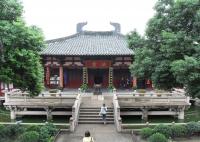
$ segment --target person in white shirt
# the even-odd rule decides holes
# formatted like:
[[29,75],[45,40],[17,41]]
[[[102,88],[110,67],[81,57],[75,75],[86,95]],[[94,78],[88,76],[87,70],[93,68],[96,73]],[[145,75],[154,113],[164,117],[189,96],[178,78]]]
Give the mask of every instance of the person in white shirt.
[[107,108],[104,103],[103,106],[102,106],[99,114],[102,116],[102,121],[103,119],[104,124],[106,124],[106,120]]
[[94,142],[94,141],[93,137],[90,136],[90,132],[88,131],[85,132],[85,137],[83,138],[83,142]]

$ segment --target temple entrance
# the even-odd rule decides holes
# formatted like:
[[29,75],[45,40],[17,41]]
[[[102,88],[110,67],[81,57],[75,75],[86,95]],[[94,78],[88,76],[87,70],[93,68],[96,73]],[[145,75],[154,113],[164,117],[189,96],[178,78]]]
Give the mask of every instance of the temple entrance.
[[100,85],[104,88],[107,88],[108,86],[108,69],[88,69],[88,84],[90,88],[93,88],[95,84],[102,84]]
[[103,76],[101,75],[95,75],[94,78],[94,83],[97,84],[102,84],[103,82]]

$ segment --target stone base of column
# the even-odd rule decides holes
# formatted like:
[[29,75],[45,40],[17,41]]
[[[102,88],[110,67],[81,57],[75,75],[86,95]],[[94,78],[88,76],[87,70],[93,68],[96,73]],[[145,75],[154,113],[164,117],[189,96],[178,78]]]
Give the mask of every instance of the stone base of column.
[[148,109],[142,109],[142,120],[147,121],[148,121]]
[[183,120],[184,118],[184,110],[181,110],[178,115],[178,119]]
[[11,120],[16,120],[16,115],[14,110],[11,110],[10,115]]
[[47,121],[49,121],[53,119],[53,116],[51,114],[47,114]]
[[142,120],[147,121],[148,121],[148,115],[142,115]]

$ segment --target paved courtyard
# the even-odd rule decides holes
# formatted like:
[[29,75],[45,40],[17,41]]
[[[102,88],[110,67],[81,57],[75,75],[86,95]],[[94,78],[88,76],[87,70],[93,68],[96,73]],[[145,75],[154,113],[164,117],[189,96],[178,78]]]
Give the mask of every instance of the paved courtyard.
[[79,124],[79,125],[74,133],[62,133],[58,138],[56,142],[82,142],[82,139],[86,130],[89,130],[94,138],[95,142],[133,142],[131,135],[132,134],[124,133],[118,133],[114,125],[109,125],[87,124]]

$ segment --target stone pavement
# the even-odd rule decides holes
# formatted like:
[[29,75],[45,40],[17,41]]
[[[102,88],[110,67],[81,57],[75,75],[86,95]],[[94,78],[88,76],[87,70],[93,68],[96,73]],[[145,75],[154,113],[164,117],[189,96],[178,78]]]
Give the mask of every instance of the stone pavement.
[[132,134],[124,133],[118,133],[114,125],[106,124],[108,125],[98,124],[79,124],[74,133],[63,133],[57,138],[56,142],[82,142],[82,139],[86,130],[89,130],[91,133],[91,137],[92,135],[95,141],[96,142],[133,142],[131,135]]

